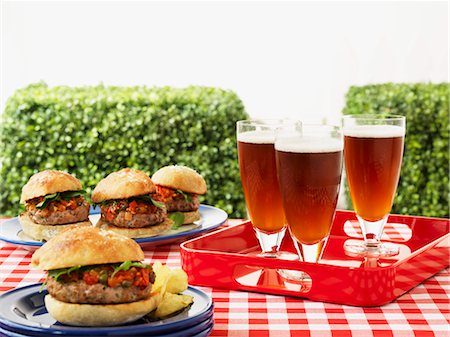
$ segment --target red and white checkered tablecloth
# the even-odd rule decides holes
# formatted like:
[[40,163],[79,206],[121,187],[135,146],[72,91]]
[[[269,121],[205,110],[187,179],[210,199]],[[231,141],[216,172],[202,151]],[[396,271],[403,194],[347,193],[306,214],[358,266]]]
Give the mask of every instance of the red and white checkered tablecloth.
[[[215,289],[203,287],[200,288],[212,296],[215,304],[214,315],[215,325],[211,336],[249,336],[254,337],[317,336],[393,336],[397,337],[412,336],[450,336],[450,273],[447,268],[391,303],[381,307],[365,308],[317,302],[288,297]],[[15,246],[0,242],[0,292],[42,281],[45,273],[29,268],[31,253]],[[146,262],[154,262],[158,260],[172,267],[180,267],[180,257],[178,244],[157,247],[152,251],[145,251]]]

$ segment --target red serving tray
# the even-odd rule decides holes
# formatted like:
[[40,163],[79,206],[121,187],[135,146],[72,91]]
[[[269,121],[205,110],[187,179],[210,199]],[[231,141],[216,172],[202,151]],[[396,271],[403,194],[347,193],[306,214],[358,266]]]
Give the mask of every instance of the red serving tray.
[[[449,266],[450,240],[450,220],[446,219],[391,215],[387,223],[402,224],[410,232],[410,238],[395,240],[389,240],[400,246],[400,254],[389,258],[365,260],[364,258],[346,256],[343,247],[345,241],[356,238],[348,236],[344,230],[345,221],[356,221],[355,213],[348,211],[337,211],[329,239],[321,259],[318,264],[267,258],[256,256],[259,251],[259,246],[250,221],[213,232],[185,242],[181,246],[181,260],[182,266],[189,276],[189,283],[195,285],[300,297],[312,300],[359,306],[379,306],[390,302],[441,270]],[[306,289],[296,282],[287,281],[277,274],[276,269],[300,270],[308,273],[312,280],[311,287]],[[295,252],[291,239],[287,234],[280,248],[286,251]]]

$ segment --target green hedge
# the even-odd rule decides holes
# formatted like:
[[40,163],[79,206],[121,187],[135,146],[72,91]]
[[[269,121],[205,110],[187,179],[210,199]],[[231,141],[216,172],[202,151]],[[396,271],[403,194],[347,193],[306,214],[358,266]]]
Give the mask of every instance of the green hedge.
[[377,114],[396,114],[406,116],[406,128],[405,149],[399,185],[392,213],[442,217],[449,217],[449,102],[450,88],[448,83],[434,84],[389,84],[371,85],[359,87],[351,87],[346,95],[347,101],[343,113],[350,114],[372,113]]
[[150,174],[162,166],[172,164],[186,165],[194,168],[205,177],[209,190],[202,202],[220,207],[234,217],[245,216],[245,206],[240,183],[235,134],[235,121],[248,118],[240,99],[232,92],[214,88],[192,86],[182,89],[167,87],[156,88],[142,87],[111,87],[102,85],[90,87],[50,87],[40,82],[19,90],[8,100],[4,111],[0,137],[1,185],[0,214],[12,216],[18,213],[21,188],[33,173],[46,169],[57,169],[69,171],[82,181],[88,192],[107,174],[124,167],[139,168]]

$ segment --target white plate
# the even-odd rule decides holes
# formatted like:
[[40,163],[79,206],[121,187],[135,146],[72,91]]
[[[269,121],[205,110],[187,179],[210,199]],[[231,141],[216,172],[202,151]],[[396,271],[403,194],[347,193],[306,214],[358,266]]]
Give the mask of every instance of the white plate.
[[[141,247],[146,248],[171,243],[180,240],[185,240],[193,236],[216,228],[223,224],[227,219],[227,213],[220,209],[212,206],[204,205],[200,205],[199,210],[201,218],[192,225],[184,225],[176,230],[171,230],[154,237],[134,239],[139,243]],[[6,221],[0,225],[0,240],[16,245],[20,246],[28,250],[33,251],[43,245],[43,242],[34,240],[26,236],[23,232],[17,217]],[[100,217],[98,208],[94,210],[93,211],[92,207],[89,218],[94,225]]]

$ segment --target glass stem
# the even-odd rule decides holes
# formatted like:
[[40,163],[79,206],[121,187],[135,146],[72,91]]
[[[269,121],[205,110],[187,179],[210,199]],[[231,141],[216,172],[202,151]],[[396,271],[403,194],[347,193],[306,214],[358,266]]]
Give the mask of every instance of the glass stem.
[[315,244],[303,244],[296,241],[298,240],[293,239],[294,245],[297,251],[301,261],[306,262],[312,263],[316,263],[321,258],[323,251],[323,249],[327,240],[327,238],[322,239],[322,240]]
[[387,215],[380,220],[371,222],[364,219],[357,215],[365,242],[367,247],[371,247],[375,248],[380,245],[381,236],[383,232],[385,224],[387,223],[388,215]]
[[262,255],[265,257],[276,257],[280,246],[283,239],[286,231],[286,226],[278,232],[272,233],[267,233],[262,231],[255,227],[253,227],[254,229],[262,251]]

